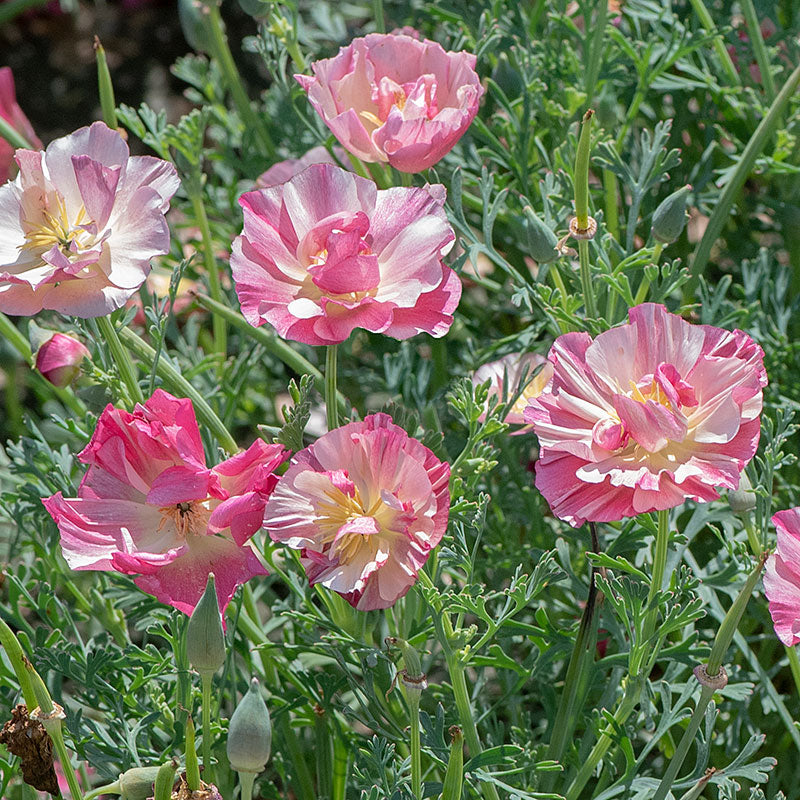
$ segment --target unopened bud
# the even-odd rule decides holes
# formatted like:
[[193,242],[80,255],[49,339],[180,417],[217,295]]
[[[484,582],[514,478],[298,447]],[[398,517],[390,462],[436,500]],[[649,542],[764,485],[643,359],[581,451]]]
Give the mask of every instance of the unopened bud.
[[227,754],[231,767],[238,772],[260,773],[265,767],[270,755],[272,730],[269,713],[260,691],[258,679],[253,678],[248,691],[244,696],[235,710],[229,724],[227,744]]
[[652,218],[652,234],[656,241],[666,244],[676,241],[685,227],[688,216],[686,212],[686,204],[689,194],[692,190],[691,185],[687,185],[671,194],[661,202],[655,211]]
[[215,585],[215,578],[212,572],[208,577],[205,591],[191,615],[186,632],[186,650],[189,661],[193,668],[201,673],[214,673],[224,664],[226,656],[224,634]]
[[737,514],[746,514],[752,511],[756,506],[756,494],[752,491],[752,487],[747,476],[742,474],[740,481],[738,490],[728,492],[728,500],[731,510]]
[[149,767],[133,767],[120,775],[118,781],[121,796],[121,800],[145,800],[153,796],[154,786],[160,767],[156,766]]
[[546,264],[558,258],[559,254],[557,248],[558,240],[554,232],[536,215],[531,206],[525,206],[523,210],[525,215],[525,225],[528,247],[528,253],[538,264]]
[[91,357],[88,349],[76,339],[66,334],[52,332],[38,348],[35,357],[35,367],[49,382],[58,387],[65,387],[71,384],[80,372],[80,366],[84,358]]

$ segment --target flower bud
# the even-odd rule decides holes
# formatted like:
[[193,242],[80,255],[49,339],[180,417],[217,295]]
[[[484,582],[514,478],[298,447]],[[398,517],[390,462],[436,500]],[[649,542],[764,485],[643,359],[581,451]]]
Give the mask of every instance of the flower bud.
[[150,767],[135,767],[128,770],[120,775],[118,780],[121,796],[121,800],[145,800],[153,796],[153,790],[155,781],[160,768],[159,766],[152,766]]
[[206,587],[188,622],[186,634],[186,649],[189,662],[197,672],[214,674],[224,663],[226,655],[224,634],[215,585],[215,578],[212,572],[208,577]]
[[553,231],[536,215],[531,206],[526,205],[523,210],[525,215],[525,227],[528,245],[528,253],[538,264],[546,264],[556,259],[559,255],[557,248],[558,240]]
[[459,800],[462,796],[463,772],[463,732],[458,726],[452,726],[449,731],[451,736],[451,744],[449,757],[444,779],[441,800]]
[[67,387],[80,374],[80,365],[84,358],[89,358],[90,354],[87,348],[75,338],[63,333],[53,333],[38,348],[35,358],[35,367],[48,381],[58,387]]
[[656,241],[666,244],[672,243],[679,237],[685,226],[688,215],[686,211],[686,203],[688,196],[692,189],[691,185],[687,185],[674,192],[662,201],[655,211],[652,218],[652,234]]
[[231,767],[238,772],[247,772],[258,773],[263,771],[270,756],[271,744],[271,724],[268,710],[260,692],[258,679],[253,678],[248,691],[244,696],[235,710],[229,724],[227,744],[227,754]]
[[756,506],[756,494],[752,491],[752,487],[749,480],[745,474],[742,474],[738,490],[728,492],[728,499],[729,505],[732,511],[737,514],[746,514],[752,511]]

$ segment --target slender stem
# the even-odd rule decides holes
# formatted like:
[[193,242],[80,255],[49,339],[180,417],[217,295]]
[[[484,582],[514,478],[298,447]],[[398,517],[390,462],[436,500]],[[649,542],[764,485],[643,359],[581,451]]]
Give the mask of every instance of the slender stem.
[[[548,759],[560,761],[563,756],[567,741],[574,730],[576,722],[575,715],[580,686],[587,666],[591,661],[596,642],[597,606],[597,591],[595,582],[596,568],[592,567],[590,574],[590,586],[586,604],[584,608],[579,629],[567,669],[563,691],[554,723],[547,755]],[[593,551],[598,553],[599,547],[596,532],[595,523],[589,523],[592,529]],[[557,773],[553,773],[551,778],[555,779]]]
[[209,11],[208,17],[212,51],[214,57],[222,68],[223,77],[241,117],[247,128],[256,134],[265,149],[267,155],[271,157],[275,155],[275,146],[269,133],[263,121],[253,109],[248,96],[243,86],[241,78],[230,50],[224,30],[219,8],[216,2],[210,2],[205,6]]
[[337,375],[338,367],[337,363],[338,351],[338,344],[327,345],[326,352],[325,387],[325,395],[327,422],[327,426],[329,431],[333,430],[339,426],[337,399]]
[[799,659],[794,645],[785,646],[785,650],[788,658],[789,664],[798,694],[800,697],[800,659]]
[[383,0],[373,0],[373,9],[376,25],[376,29],[378,33],[385,33],[386,29],[385,18],[383,6]]
[[410,716],[410,746],[412,794],[415,800],[422,800],[423,796],[422,791],[421,764],[420,729],[419,700],[419,696],[411,697],[417,694],[412,692],[408,695]]
[[63,773],[66,778],[69,788],[73,800],[83,800],[83,794],[70,760],[70,757],[65,744],[62,731],[61,720],[54,720],[54,724],[45,722],[45,727],[55,747],[59,760],[61,763]]
[[753,134],[740,157],[734,172],[728,180],[710,218],[704,234],[695,251],[691,266],[692,279],[685,289],[686,294],[691,294],[708,261],[713,246],[727,221],[736,197],[751,171],[758,156],[776,128],[787,103],[800,84],[800,64],[791,74]]
[[[211,430],[224,450],[230,453],[235,453],[240,449],[223,423],[196,389],[173,367],[163,357],[158,361],[157,373],[169,390],[192,400],[196,412],[201,421]],[[136,334],[128,328],[124,328],[120,332],[122,339],[127,347],[142,361],[152,363],[156,352]]]
[[[653,561],[653,569],[648,596],[647,606],[651,606],[654,602],[656,596],[662,588],[668,552],[669,538],[669,510],[659,510],[658,515],[658,524]],[[643,635],[643,641],[649,639],[654,632],[658,614],[658,608],[651,608],[645,619]]]
[[187,785],[192,792],[199,791],[201,784],[200,773],[195,744],[194,726],[191,717],[188,717],[186,724],[185,732],[186,736],[185,753],[186,777]]
[[7,655],[18,680],[24,701],[28,711],[33,710],[38,704],[31,679],[25,667],[26,656],[16,636],[8,625],[0,617],[0,645]]
[[27,339],[10,319],[0,311],[0,337],[10,343],[31,366],[33,362],[33,357],[30,345]]
[[240,772],[239,774],[241,789],[240,800],[252,800],[253,785],[254,785],[256,774],[251,772]]
[[616,175],[609,170],[604,169],[602,173],[605,197],[605,226],[614,239],[619,240],[619,222],[618,199],[618,180]]
[[33,149],[33,145],[20,133],[14,128],[0,115],[0,138],[5,139],[14,149]]
[[586,46],[589,51],[586,67],[585,93],[590,103],[595,91],[600,70],[603,52],[608,4],[607,0],[600,0],[597,4],[597,16],[595,20],[591,21],[591,15],[585,20]]
[[[349,759],[349,752],[341,733],[334,737],[334,755],[332,796],[333,800],[345,800],[347,786],[347,782]],[[309,800],[313,799],[314,795],[309,795]]]
[[776,95],[775,83],[770,68],[770,64],[757,15],[752,0],[740,0],[740,4],[748,30],[748,34],[761,75],[761,79],[768,102],[772,103]]
[[[208,279],[210,295],[218,303],[222,304],[222,292],[220,283],[219,270],[214,254],[212,237],[203,199],[201,179],[197,175],[195,180],[185,182],[187,187],[193,187],[189,194],[196,220],[200,229],[202,240],[204,265]],[[214,344],[214,351],[225,358],[227,349],[226,340],[227,336],[225,319],[219,315],[212,315],[212,324]]]
[[144,403],[144,398],[136,374],[136,370],[126,349],[122,344],[112,321],[109,316],[97,317],[97,325],[111,353],[113,359],[118,369],[121,378],[127,390],[129,398],[132,403]]
[[[713,45],[716,53],[726,74],[732,85],[737,86],[741,85],[741,79],[728,51],[723,38],[721,35],[716,35],[713,41]],[[709,32],[715,31],[716,27],[710,14],[702,0],[690,0],[691,5],[704,28]]]
[[[651,283],[649,279],[643,276],[642,282],[639,287],[633,303],[637,305],[643,302],[646,298]],[[653,252],[652,261],[653,264],[658,265],[664,245],[662,242],[656,242]]]
[[581,239],[578,243],[581,284],[585,307],[587,317],[596,318],[597,314],[591,275],[589,256],[589,241]]
[[202,745],[204,776],[206,783],[213,783],[213,768],[211,756],[211,735],[210,731],[211,711],[211,694],[213,674],[204,669],[201,674],[202,696]]

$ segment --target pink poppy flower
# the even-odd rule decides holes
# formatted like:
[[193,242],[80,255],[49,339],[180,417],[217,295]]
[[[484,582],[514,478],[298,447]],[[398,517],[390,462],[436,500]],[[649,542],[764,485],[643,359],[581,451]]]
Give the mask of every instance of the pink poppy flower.
[[334,146],[333,150],[335,157],[323,146],[318,146],[311,149],[298,159],[288,159],[275,164],[257,178],[256,183],[257,188],[268,188],[286,182],[310,166],[316,164],[331,164],[349,169],[349,160],[346,153],[342,148]]
[[438,162],[459,140],[475,117],[483,90],[475,70],[476,56],[466,52],[447,52],[438,43],[402,34],[370,34],[354,40],[334,57],[312,63],[313,76],[295,75],[321,118],[347,150],[366,162],[387,162],[402,172],[419,172]]
[[[493,397],[497,397],[499,402],[507,401],[521,389],[519,396],[505,416],[505,423],[520,425],[525,424],[523,413],[530,399],[537,397],[544,391],[552,377],[554,369],[552,364],[542,356],[536,353],[510,353],[495,361],[486,363],[477,369],[472,377],[473,386],[477,386],[491,380],[487,402]],[[526,378],[525,387],[520,386],[523,376]],[[540,365],[539,373],[534,374]],[[483,413],[480,420],[486,417]],[[506,391],[504,396],[504,383]]]
[[84,358],[89,358],[90,354],[87,348],[78,340],[66,334],[56,332],[40,345],[36,353],[35,360],[35,367],[49,382],[59,387],[66,387],[76,378],[80,371],[80,365]]
[[99,122],[52,142],[45,151],[17,150],[15,157],[20,170],[15,180],[0,187],[0,311],[15,315],[33,315],[46,308],[84,318],[105,315],[122,306],[146,279],[152,257],[169,252],[170,237],[164,213],[180,183],[174,166],[155,157],[130,157],[128,147],[120,135]]
[[800,507],[777,512],[771,519],[777,530],[777,549],[767,560],[763,581],[775,632],[781,642],[787,646],[792,646],[800,642]]
[[247,541],[261,526],[265,504],[277,481],[274,471],[288,456],[281,447],[257,440],[250,448],[208,470],[192,403],[158,389],[144,405],[137,405],[132,413],[109,406],[102,412],[92,439],[78,457],[89,467],[79,487],[77,498],[64,498],[60,492],[43,501],[61,533],[62,552],[70,568],[77,570],[110,570],[137,575],[135,583],[144,591],[188,614],[193,610],[204,590],[209,572],[214,572],[220,608],[222,612],[239,584],[266,572]]
[[536,466],[536,484],[557,516],[578,527],[587,520],[608,521],[675,506],[689,498],[704,502],[718,498],[716,487],[736,489],[742,469],[755,453],[759,438],[763,388],[767,383],[761,348],[743,332],[691,324],[657,304],[643,304],[629,310],[629,323],[602,333],[593,340],[587,333],[568,333],[557,338],[548,356],[555,370],[549,390],[531,401],[523,417],[534,426],[542,450]]
[[231,267],[243,315],[254,327],[269,322],[281,337],[314,345],[326,345],[345,341],[356,327],[402,339],[423,331],[440,338],[449,330],[462,291],[457,273],[443,264],[442,257],[451,249],[455,236],[444,211],[444,187],[436,185],[419,188],[396,187],[379,192],[373,182],[326,163],[310,167],[284,184],[244,194],[239,201],[244,210],[244,230],[233,243]]
[[318,583],[342,595],[355,609],[366,610],[390,607],[414,585],[418,573],[446,530],[449,511],[449,465],[438,460],[428,448],[409,436],[385,414],[374,414],[326,433],[312,445],[296,454],[266,506],[264,524],[272,539],[299,550],[311,585]]
[[[28,119],[18,104],[16,98],[15,87],[12,70],[8,67],[1,67],[0,72],[0,116],[8,123],[31,144],[37,147],[41,147],[41,143]],[[14,148],[4,139],[0,136],[0,185],[8,180],[13,162]]]

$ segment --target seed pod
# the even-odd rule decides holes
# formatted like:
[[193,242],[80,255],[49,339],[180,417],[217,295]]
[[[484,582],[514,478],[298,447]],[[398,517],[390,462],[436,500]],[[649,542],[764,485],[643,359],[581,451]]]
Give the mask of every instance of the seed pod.
[[525,227],[528,245],[528,253],[538,264],[545,264],[555,260],[559,255],[557,248],[558,239],[553,231],[536,215],[531,206],[525,206],[523,210],[525,215]]
[[452,726],[449,731],[451,735],[451,748],[443,784],[441,800],[461,800],[463,783],[463,732],[458,726]]
[[212,572],[208,577],[204,593],[193,611],[187,626],[186,637],[186,649],[189,662],[197,672],[213,674],[224,664],[226,655],[224,634],[215,585],[215,578]]
[[656,241],[666,244],[672,243],[679,237],[685,226],[688,218],[686,211],[686,203],[688,196],[692,189],[691,185],[687,185],[674,192],[662,201],[655,211],[652,218],[652,234]]
[[227,754],[231,767],[238,772],[260,773],[265,767],[270,755],[272,730],[269,713],[260,692],[258,679],[253,678],[248,691],[244,696],[235,710],[229,724],[227,744]]
[[153,766],[151,767],[135,767],[128,770],[120,775],[118,780],[121,796],[121,800],[145,800],[153,796],[153,788],[160,766]]

